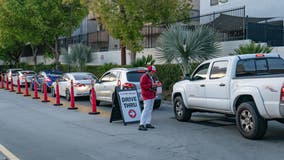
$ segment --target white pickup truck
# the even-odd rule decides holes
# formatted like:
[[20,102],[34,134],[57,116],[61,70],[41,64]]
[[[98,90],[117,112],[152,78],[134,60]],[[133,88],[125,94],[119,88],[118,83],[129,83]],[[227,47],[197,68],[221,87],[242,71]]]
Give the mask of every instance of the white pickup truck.
[[172,98],[175,115],[177,120],[182,121],[188,121],[191,117],[192,113],[196,111],[200,111],[222,113],[229,115],[235,115],[236,124],[240,133],[245,137],[249,139],[260,139],[265,135],[267,128],[267,120],[277,120],[284,124],[284,61],[278,54],[248,54],[246,55],[232,56],[217,58],[205,61],[196,68],[189,80],[183,80],[174,84],[173,89]]

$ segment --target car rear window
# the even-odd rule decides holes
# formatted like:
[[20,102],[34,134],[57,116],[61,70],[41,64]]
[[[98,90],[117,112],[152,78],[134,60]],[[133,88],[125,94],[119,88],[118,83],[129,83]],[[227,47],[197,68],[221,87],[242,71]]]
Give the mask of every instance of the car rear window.
[[143,70],[141,71],[135,71],[127,72],[127,76],[126,74],[127,78],[127,81],[132,82],[140,82],[140,77],[147,71]]
[[248,76],[264,75],[279,74],[284,74],[284,61],[282,58],[278,57],[268,57],[270,58],[265,58],[247,59],[241,60],[237,63],[236,74],[237,77]]
[[22,71],[20,70],[11,70],[11,71],[13,74],[19,72],[17,71]]
[[81,75],[73,75],[75,80],[96,80],[96,77],[94,75],[88,74],[83,74]]
[[28,71],[23,71],[20,73],[28,75],[34,75],[35,73],[36,72]]

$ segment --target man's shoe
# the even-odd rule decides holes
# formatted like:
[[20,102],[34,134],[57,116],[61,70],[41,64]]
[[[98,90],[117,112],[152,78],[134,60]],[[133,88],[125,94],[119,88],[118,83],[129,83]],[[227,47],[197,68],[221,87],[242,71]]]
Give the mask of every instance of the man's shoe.
[[145,131],[147,131],[147,128],[143,125],[139,125],[139,126],[138,130]]
[[146,128],[149,128],[154,129],[155,127],[154,126],[150,124],[146,124]]

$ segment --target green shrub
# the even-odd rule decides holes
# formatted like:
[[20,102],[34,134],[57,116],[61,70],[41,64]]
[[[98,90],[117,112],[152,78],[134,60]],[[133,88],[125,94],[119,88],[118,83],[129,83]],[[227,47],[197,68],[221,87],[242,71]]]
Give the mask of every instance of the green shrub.
[[144,67],[148,65],[154,64],[155,62],[155,60],[154,60],[152,55],[147,55],[147,56],[146,58],[143,54],[142,58],[137,59],[135,62],[135,63],[132,64],[133,67]]
[[[180,67],[178,64],[165,64],[163,65],[155,65],[157,68],[157,75],[160,81],[162,82],[163,86],[163,91],[164,99],[170,100],[173,84],[185,78]],[[128,65],[122,66],[110,63],[107,63],[101,66],[86,66],[86,72],[90,72],[97,76],[99,78],[101,77],[103,73],[112,68],[122,67],[129,68],[133,66]],[[44,70],[50,70],[55,68],[55,64],[45,65],[41,63],[37,65],[37,69],[36,72],[38,72]],[[68,72],[68,65],[64,64],[65,65],[60,64],[59,69],[64,72]],[[33,65],[21,64],[22,69],[33,69]],[[194,63],[196,64],[192,64],[191,72],[195,69],[198,64],[199,63]],[[2,68],[4,67],[6,66],[2,66]]]

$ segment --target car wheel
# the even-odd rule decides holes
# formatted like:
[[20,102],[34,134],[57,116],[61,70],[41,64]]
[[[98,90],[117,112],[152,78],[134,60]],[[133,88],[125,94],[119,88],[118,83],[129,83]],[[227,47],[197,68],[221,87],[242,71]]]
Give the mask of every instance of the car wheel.
[[193,112],[189,109],[185,107],[183,100],[181,96],[177,96],[174,100],[174,110],[175,116],[178,121],[186,121],[190,120],[192,113]]
[[30,87],[33,92],[34,90],[34,83],[31,83]]
[[51,89],[51,93],[52,97],[56,97],[55,89],[52,87]]
[[69,90],[66,90],[66,100],[69,101],[70,101],[71,97]]
[[240,104],[237,110],[236,119],[236,124],[240,133],[246,138],[251,139],[260,139],[265,135],[267,128],[267,120],[260,116],[257,110],[254,102],[245,102]]
[[41,87],[39,87],[41,92],[44,93],[44,87],[42,83],[40,86]]
[[[92,106],[92,94],[90,93],[89,97],[89,101]],[[99,106],[100,105],[100,101],[98,100],[96,100],[96,106]]]
[[161,104],[161,100],[155,100],[154,103],[153,109],[159,109]]
[[284,124],[284,119],[277,119],[278,122]]

